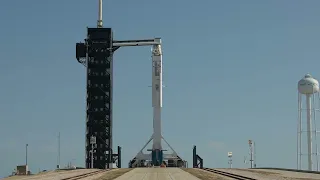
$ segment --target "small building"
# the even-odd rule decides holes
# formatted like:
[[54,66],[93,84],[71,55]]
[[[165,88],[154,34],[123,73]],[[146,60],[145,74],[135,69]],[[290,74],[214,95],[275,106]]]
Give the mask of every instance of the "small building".
[[27,165],[18,165],[16,169],[16,175],[28,175],[29,174],[28,167]]

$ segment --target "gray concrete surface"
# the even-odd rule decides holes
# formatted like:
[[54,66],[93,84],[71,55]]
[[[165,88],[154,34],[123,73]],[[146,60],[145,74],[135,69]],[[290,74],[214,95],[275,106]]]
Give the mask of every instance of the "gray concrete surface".
[[218,170],[232,173],[240,175],[258,179],[261,180],[320,180],[320,174],[305,173],[297,172],[286,171],[274,170],[251,169],[240,169],[234,168],[232,169],[216,169]]
[[116,180],[202,180],[186,172],[179,168],[137,168],[115,179]]
[[87,173],[95,171],[97,171],[97,169],[82,169],[80,170],[63,171],[59,171],[57,172],[53,171],[45,173],[37,174],[38,175],[20,176],[14,176],[7,178],[2,179],[4,180],[60,180],[64,178],[71,177],[78,175]]
[[108,171],[105,173],[103,173],[95,175],[81,179],[82,180],[113,180],[128,172],[132,170],[131,168],[122,168],[118,169],[115,169]]

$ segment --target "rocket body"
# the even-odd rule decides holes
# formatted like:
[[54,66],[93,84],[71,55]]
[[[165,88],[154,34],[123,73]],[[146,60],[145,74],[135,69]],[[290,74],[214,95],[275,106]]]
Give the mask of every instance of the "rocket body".
[[162,58],[161,45],[155,45],[153,46],[152,55],[152,95],[153,117],[153,140],[152,155],[152,159],[153,165],[157,166],[161,165],[161,164],[163,160],[163,154],[161,142],[162,138],[161,127],[161,119],[162,97]]

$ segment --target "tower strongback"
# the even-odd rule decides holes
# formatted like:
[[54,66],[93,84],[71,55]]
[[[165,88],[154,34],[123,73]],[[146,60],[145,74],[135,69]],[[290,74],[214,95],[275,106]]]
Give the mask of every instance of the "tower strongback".
[[101,169],[108,168],[114,161],[112,150],[112,88],[113,90],[112,77],[113,47],[112,44],[113,41],[112,28],[87,28],[87,38],[85,39],[85,43],[77,43],[77,50],[76,54],[78,61],[87,67],[87,93],[86,102],[87,100],[86,119],[86,168],[91,168],[91,151],[92,147],[90,143],[91,136],[96,136],[96,143],[94,144],[93,157],[93,167]]
[[94,152],[94,161],[93,168],[104,168],[113,162],[112,153],[112,77],[112,62],[113,58],[112,45],[112,32],[111,28],[88,28],[87,41],[88,46],[87,77],[87,116],[86,147],[86,166],[89,167],[91,161],[90,158],[89,153],[91,149],[90,138],[92,135],[96,137],[96,152]]

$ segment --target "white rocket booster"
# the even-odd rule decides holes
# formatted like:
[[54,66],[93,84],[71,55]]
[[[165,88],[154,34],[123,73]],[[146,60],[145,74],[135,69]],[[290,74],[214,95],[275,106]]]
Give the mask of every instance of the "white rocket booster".
[[153,59],[152,66],[153,66],[152,71],[152,96],[153,116],[153,131],[154,129],[153,136],[153,150],[162,150],[161,141],[162,137],[161,128],[161,118],[162,98],[162,58],[161,45],[154,45],[153,48],[152,52],[153,56],[152,61]]
[[[152,45],[152,96],[153,118],[153,133],[148,141],[135,157],[130,163],[130,167],[139,167],[141,162],[146,161],[151,161],[152,165],[156,166],[160,166],[165,160],[174,160],[181,159],[173,149],[164,138],[162,135],[161,119],[162,97],[162,90],[163,86],[162,81],[162,59],[161,38],[154,38],[151,43],[149,42],[145,42],[139,41],[135,42],[129,41],[131,42],[121,42],[121,46],[136,46],[140,45],[140,46],[148,44],[148,45]],[[163,151],[167,151],[162,148],[162,139],[167,144],[172,151],[172,153],[168,154],[164,154]],[[152,148],[147,151],[152,151],[149,155],[142,152],[151,141],[153,141]]]

